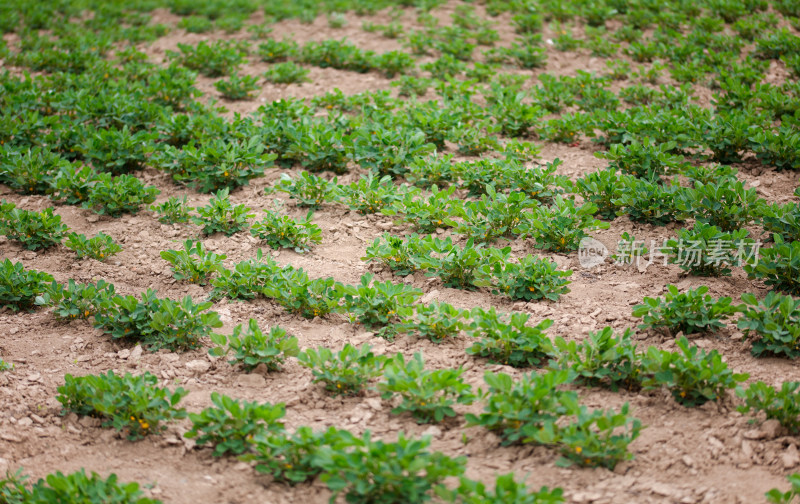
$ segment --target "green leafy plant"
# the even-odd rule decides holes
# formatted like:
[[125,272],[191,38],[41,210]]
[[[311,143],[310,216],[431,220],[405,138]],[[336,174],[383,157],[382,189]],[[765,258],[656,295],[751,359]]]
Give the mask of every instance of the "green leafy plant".
[[698,181],[693,190],[688,190],[683,194],[687,203],[687,207],[699,222],[711,224],[717,226],[721,231],[730,232],[736,231],[752,223],[760,211],[765,202],[757,196],[756,188],[745,189],[743,182],[722,181],[720,184],[713,183],[704,184]]
[[5,211],[6,203],[2,200],[3,210],[0,214],[0,232],[10,239],[18,241],[28,250],[34,250],[45,249],[60,244],[69,227],[61,222],[61,216],[54,214],[52,208],[46,208],[40,212],[36,212],[15,208]]
[[381,212],[386,215],[400,215],[399,221],[409,224],[417,231],[423,233],[430,233],[440,228],[452,227],[451,212],[456,206],[453,194],[457,188],[453,187],[440,191],[434,184],[431,188],[431,195],[426,198],[420,198],[414,193],[406,193],[403,200],[397,201],[390,207],[384,208]]
[[208,298],[216,300],[223,298],[244,300],[253,299],[263,293],[264,287],[281,269],[272,258],[268,257],[263,261],[263,252],[259,248],[255,258],[242,261],[235,264],[232,270],[224,268],[220,269],[216,277],[210,281],[214,288]]
[[419,304],[415,305],[415,317],[403,323],[403,330],[407,332],[414,332],[421,337],[429,339],[432,343],[440,343],[448,339],[455,338],[466,327],[464,319],[468,317],[469,312],[457,309],[446,303],[434,302],[429,305]]
[[348,343],[337,354],[325,347],[319,347],[315,350],[309,348],[299,353],[297,357],[300,364],[311,369],[314,383],[323,383],[327,392],[335,396],[342,395],[349,396],[361,394],[369,380],[381,374],[386,358],[382,356],[376,356],[372,353],[370,345],[366,344],[356,347]]
[[644,297],[644,304],[636,305],[633,310],[633,316],[642,318],[644,323],[638,327],[645,329],[663,329],[674,335],[680,332],[687,334],[702,332],[714,331],[724,326],[724,321],[732,315],[741,311],[741,306],[731,305],[732,298],[726,297],[715,299],[708,295],[708,286],[703,286],[680,293],[675,285],[667,285],[668,291],[663,298],[656,298]]
[[88,199],[93,185],[98,180],[99,176],[96,170],[88,165],[78,166],[77,167],[70,165],[61,168],[53,177],[48,180],[50,197],[54,201],[70,205],[76,205],[81,204]]
[[683,158],[669,154],[676,147],[675,143],[668,143],[657,145],[650,137],[645,137],[642,142],[634,140],[629,144],[617,144],[611,145],[608,152],[597,152],[596,156],[610,161],[609,166],[622,172],[628,174],[651,181],[656,181],[676,170],[680,165]]
[[614,220],[617,215],[618,206],[613,202],[622,198],[621,180],[614,169],[606,169],[590,173],[583,177],[576,179],[575,192],[584,198],[585,201],[592,203],[597,207],[595,214],[598,217],[605,220]]
[[565,370],[548,372],[541,374],[532,373],[523,375],[516,383],[508,374],[487,372],[483,376],[488,388],[484,406],[484,412],[479,415],[467,414],[466,419],[469,425],[480,425],[500,436],[503,445],[516,444],[531,440],[544,444],[555,443],[558,438],[558,427],[555,421],[577,409],[577,394],[573,391],[561,390],[557,388],[569,382],[569,373]]
[[456,414],[452,407],[456,404],[471,404],[475,398],[470,385],[461,378],[464,370],[444,369],[426,370],[421,353],[415,353],[413,359],[406,362],[403,354],[399,353],[387,361],[383,371],[384,381],[378,383],[377,387],[384,401],[398,395],[403,401],[391,411],[395,414],[410,412],[418,423],[439,423],[447,417],[454,417]]
[[78,284],[72,279],[65,285],[53,282],[45,288],[43,294],[35,298],[36,305],[53,306],[56,317],[64,320],[85,319],[96,314],[102,307],[104,303],[115,296],[115,286],[99,279],[96,283]]
[[184,250],[168,250],[160,252],[160,256],[172,265],[171,269],[176,280],[185,280],[202,285],[206,285],[213,274],[219,271],[222,267],[222,262],[227,256],[224,254],[216,254],[207,250],[200,241],[186,240],[184,243]]
[[498,314],[493,306],[489,311],[477,307],[472,310],[472,323],[466,329],[467,334],[472,337],[481,339],[466,350],[468,354],[488,358],[492,362],[518,367],[541,366],[553,353],[552,341],[546,336],[545,331],[552,325],[553,321],[549,319],[545,319],[535,326],[531,327],[525,325],[530,318],[530,314],[520,313],[514,313],[507,315]]
[[779,489],[775,488],[772,489],[765,494],[769,503],[774,504],[790,504],[795,501],[796,497],[800,496],[800,474],[795,473],[787,476],[787,479],[791,485],[791,489],[785,492],[781,492]]
[[58,387],[57,399],[63,406],[63,412],[74,412],[82,416],[92,416],[102,419],[104,427],[113,427],[118,431],[126,431],[128,439],[135,440],[151,434],[158,434],[166,428],[163,423],[186,418],[186,411],[175,407],[189,392],[179,387],[174,392],[156,386],[158,379],[148,372],[138,376],[127,373],[123,376],[117,376],[112,370],[105,374],[74,377],[70,374],[65,375],[65,385]]
[[316,317],[322,317],[340,309],[340,300],[343,294],[338,284],[332,277],[311,279],[303,269],[295,269],[291,267],[285,267],[271,278],[269,285],[264,288],[263,292],[265,296],[273,298],[289,312],[301,315],[305,318],[312,319]]
[[737,395],[744,399],[744,403],[737,408],[741,413],[757,412],[764,412],[766,419],[776,419],[790,434],[794,435],[800,432],[800,390],[800,382],[783,382],[779,390],[760,381],[751,384],[747,389],[737,388]]
[[119,483],[116,474],[111,473],[106,479],[94,472],[87,476],[84,469],[66,475],[60,472],[48,474],[45,478],[40,479],[29,488],[24,483],[25,477],[19,477],[19,472],[15,475],[7,474],[4,479],[0,478],[0,495],[7,503],[79,502],[98,504],[104,502],[126,504],[161,504],[161,501],[144,497],[137,482]]
[[265,209],[265,217],[260,221],[253,224],[250,231],[253,236],[266,241],[269,246],[275,249],[284,248],[292,248],[299,253],[308,252],[311,248],[311,243],[321,243],[321,231],[319,227],[311,222],[313,211],[309,211],[304,220],[296,220],[288,215],[284,215]]
[[201,338],[208,336],[213,328],[221,327],[222,323],[217,312],[205,311],[212,306],[211,302],[195,304],[189,295],[178,302],[167,298],[159,299],[155,291],[148,289],[142,296],[141,301],[132,295],[115,297],[101,304],[101,308],[95,315],[95,325],[113,338],[142,343],[154,350],[165,348],[175,351],[179,351],[197,348],[201,343]]
[[187,195],[180,199],[174,196],[170,196],[168,200],[156,205],[151,205],[150,210],[158,214],[158,221],[165,224],[186,223],[190,221],[190,212],[195,208],[187,206]]
[[567,341],[557,336],[554,341],[555,366],[573,371],[577,379],[591,385],[600,385],[616,390],[621,387],[630,390],[639,389],[643,371],[642,356],[631,339],[632,332],[629,328],[622,335],[617,335],[610,326],[598,331],[590,331],[588,337],[580,343],[576,341]]
[[523,227],[523,221],[530,218],[527,210],[538,205],[537,201],[528,198],[525,192],[513,192],[508,195],[497,193],[492,186],[486,186],[486,192],[479,201],[468,201],[463,204],[453,206],[450,213],[455,217],[459,217],[463,220],[458,224],[456,230],[477,242],[491,242],[501,238],[510,238],[519,233]]
[[323,203],[335,200],[337,195],[338,179],[334,178],[331,182],[320,177],[302,170],[296,179],[292,179],[288,174],[282,174],[281,179],[276,185],[275,190],[287,193],[291,199],[296,199],[298,206],[308,207],[315,209],[320,207]]
[[256,52],[263,62],[273,63],[287,60],[295,56],[297,52],[297,44],[294,40],[286,39],[282,40],[268,39],[259,45]]
[[263,74],[266,81],[278,84],[290,84],[295,83],[299,84],[312,81],[308,78],[309,70],[302,67],[291,61],[275,63]]
[[24,194],[44,194],[49,191],[52,178],[62,170],[72,169],[72,165],[58,154],[39,147],[35,147],[26,151],[7,149],[0,149],[0,180],[16,192]]
[[203,234],[208,235],[220,232],[228,236],[230,236],[249,227],[248,219],[252,218],[255,214],[248,213],[251,209],[243,204],[234,205],[230,202],[229,195],[229,190],[226,188],[216,192],[207,205],[196,209],[200,217],[192,217],[192,221],[196,224],[202,227]]
[[560,504],[564,502],[562,489],[558,488],[551,490],[546,487],[541,487],[539,491],[531,492],[524,483],[516,483],[513,473],[497,476],[493,490],[490,492],[483,483],[465,478],[461,478],[461,484],[456,491],[459,499],[466,504],[499,504],[512,502],[517,503],[542,504]]
[[764,299],[760,301],[752,294],[746,293],[742,295],[743,306],[742,315],[737,324],[744,332],[744,338],[752,341],[751,353],[757,357],[768,355],[784,356],[790,358],[800,357],[800,301],[773,291],[769,291]]
[[493,294],[501,294],[509,296],[512,300],[538,300],[545,299],[556,302],[562,295],[571,291],[567,286],[571,282],[565,278],[572,275],[572,270],[558,271],[557,263],[529,255],[522,258],[517,262],[495,263],[494,267]]
[[661,252],[667,255],[669,263],[678,264],[681,269],[697,276],[728,276],[732,273],[730,267],[738,262],[741,264],[745,258],[750,257],[753,253],[754,244],[753,240],[747,238],[748,232],[745,228],[730,232],[722,232],[715,226],[696,221],[693,229],[678,229],[678,237],[667,241]]
[[359,442],[350,432],[333,427],[321,432],[316,432],[306,426],[301,426],[294,433],[273,435],[257,440],[254,448],[255,454],[243,456],[246,461],[251,459],[257,463],[255,467],[256,471],[271,475],[275,480],[293,485],[305,482],[320,474],[323,470],[318,461],[318,454],[323,447],[328,447],[336,451],[347,451]]
[[432,498],[431,491],[442,484],[447,477],[462,475],[465,469],[465,458],[453,459],[439,452],[428,452],[430,438],[410,439],[400,433],[396,442],[372,441],[368,431],[362,441],[351,450],[339,451],[325,446],[318,454],[318,462],[324,469],[321,478],[334,493],[334,499],[344,491],[347,503],[364,504],[371,502],[397,503],[402,502],[424,502]]
[[733,373],[715,349],[709,353],[694,346],[690,347],[688,341],[684,336],[675,341],[680,352],[672,352],[650,347],[644,358],[645,378],[642,383],[647,390],[665,386],[679,404],[689,407],[699,406],[709,401],[722,400],[726,390],[735,388],[736,384],[747,379],[749,375]]
[[779,234],[785,243],[789,243],[796,241],[800,241],[800,205],[791,202],[783,205],[776,203],[769,205],[765,205],[761,207],[757,219],[761,220],[765,232],[772,234]]
[[683,197],[684,189],[676,185],[665,186],[656,182],[630,177],[621,178],[622,193],[619,198],[610,202],[618,208],[617,216],[627,215],[632,221],[649,223],[658,226],[664,226],[672,222],[678,222],[686,220],[688,212],[685,206],[685,201]]
[[79,259],[87,256],[102,261],[116,254],[122,250],[122,247],[114,241],[112,237],[107,235],[102,232],[98,232],[96,236],[89,238],[82,234],[74,233],[69,234],[64,245],[68,248],[76,252]]
[[259,89],[258,80],[256,77],[248,75],[241,76],[233,72],[227,80],[223,79],[214,83],[214,87],[220,92],[225,99],[232,100],[242,100],[251,99],[255,91]]
[[118,175],[142,169],[147,160],[147,156],[154,151],[154,141],[158,138],[155,133],[148,131],[138,131],[132,132],[127,125],[120,129],[100,129],[88,136],[79,148],[86,160],[90,161],[98,171],[114,175]]
[[641,429],[641,421],[629,416],[629,406],[626,402],[617,414],[613,409],[589,411],[582,405],[576,415],[576,421],[568,424],[559,431],[560,438],[559,443],[563,458],[556,463],[560,465],[568,465],[575,464],[586,467],[604,467],[612,470],[620,462],[634,457],[628,450],[628,445],[638,437]]
[[158,165],[170,173],[175,181],[188,185],[201,192],[205,193],[227,189],[231,190],[249,183],[250,179],[263,175],[265,168],[270,166],[277,157],[275,153],[267,153],[267,148],[258,134],[239,140],[225,140],[218,138],[211,138],[198,145],[190,144],[180,149],[167,149],[158,158]]
[[217,77],[230,74],[234,70],[245,60],[246,50],[246,45],[231,41],[219,40],[210,44],[202,40],[195,46],[178,43],[179,53],[168,51],[167,55],[171,58],[176,60],[189,69],[195,70],[208,77]]
[[524,234],[532,235],[535,239],[536,248],[558,252],[576,251],[582,238],[588,236],[587,231],[609,228],[609,223],[596,220],[594,216],[598,209],[593,203],[585,203],[578,207],[573,199],[557,196],[551,206],[540,206],[534,209],[532,215],[523,229]]
[[4,259],[0,268],[0,306],[7,307],[15,312],[22,310],[29,310],[34,307],[37,296],[44,293],[53,278],[50,274],[33,270],[26,270],[21,262],[12,263],[8,258]]
[[154,202],[160,191],[156,187],[146,186],[137,178],[131,175],[124,174],[113,178],[108,175],[100,175],[90,190],[87,198],[83,203],[84,208],[90,208],[100,214],[116,217],[126,213],[137,214],[142,205],[147,205]]
[[272,326],[267,334],[259,328],[257,321],[251,318],[246,326],[238,325],[234,328],[233,333],[230,337],[218,334],[212,334],[211,339],[214,344],[218,345],[210,350],[210,354],[216,356],[227,356],[233,351],[233,358],[227,362],[232,365],[239,364],[248,372],[263,364],[268,371],[279,371],[287,357],[296,357],[299,352],[297,337],[287,335],[287,331],[277,326]]
[[392,324],[403,321],[413,313],[412,303],[423,294],[421,290],[401,284],[396,284],[390,281],[380,282],[373,282],[373,274],[363,274],[359,285],[338,285],[337,289],[341,292],[345,310],[354,316],[358,322],[368,328],[383,329]]
[[250,450],[255,438],[265,436],[271,433],[278,433],[284,431],[284,424],[279,421],[285,414],[285,407],[283,403],[276,404],[241,401],[212,391],[211,400],[214,406],[204,409],[200,414],[190,413],[189,417],[192,423],[192,429],[185,433],[184,437],[195,438],[198,445],[212,445],[214,449],[213,456],[221,456],[227,454],[240,455]]
[[774,247],[761,249],[759,258],[755,256],[748,258],[748,264],[743,267],[750,278],[756,278],[763,279],[766,284],[793,295],[800,294],[800,241],[794,241],[790,243],[785,242],[780,235],[774,235]]

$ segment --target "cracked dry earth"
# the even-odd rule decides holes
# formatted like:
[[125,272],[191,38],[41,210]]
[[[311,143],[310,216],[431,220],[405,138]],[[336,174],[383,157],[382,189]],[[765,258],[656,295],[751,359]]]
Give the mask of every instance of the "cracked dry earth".
[[[557,452],[542,446],[501,447],[498,437],[480,427],[467,427],[462,413],[481,411],[481,404],[458,407],[458,418],[438,426],[419,425],[410,417],[390,414],[391,406],[371,390],[361,397],[333,398],[311,382],[311,372],[291,359],[281,372],[247,374],[201,349],[180,354],[163,351],[152,353],[114,343],[85,321],[58,323],[46,309],[29,313],[0,312],[0,354],[16,368],[0,375],[0,472],[22,467],[35,479],[54,471],[71,472],[81,467],[147,485],[146,493],[169,503],[327,502],[331,494],[321,481],[290,487],[271,483],[248,464],[230,458],[218,459],[181,436],[189,427],[188,419],[171,425],[165,435],[131,443],[93,419],[62,415],[56,396],[65,374],[153,372],[169,387],[181,386],[191,391],[181,404],[194,413],[209,405],[213,390],[241,399],[285,403],[287,428],[335,426],[391,440],[401,431],[414,436],[430,434],[433,448],[452,456],[467,456],[467,477],[489,482],[498,474],[512,472],[531,487],[562,487],[569,503],[761,503],[768,488],[785,488],[785,476],[800,465],[799,438],[785,436],[772,422],[758,423],[736,412],[733,399],[689,409],[676,404],[666,391],[638,393],[576,387],[586,407],[619,408],[625,402],[646,427],[629,448],[636,457],[612,470],[556,467]],[[669,282],[684,288],[707,284],[711,295],[739,297],[746,290],[762,297],[767,289],[736,269],[731,277],[701,279],[682,276],[678,267],[655,264],[642,271],[609,263],[590,269],[581,268],[575,253],[566,256],[550,255],[563,268],[573,268],[571,291],[557,302],[512,302],[483,291],[468,292],[444,287],[439,280],[418,274],[401,279],[361,261],[366,246],[385,231],[402,234],[409,230],[380,215],[363,216],[331,203],[313,215],[323,232],[323,242],[304,255],[289,251],[272,252],[247,233],[204,239],[207,249],[227,255],[225,266],[253,257],[259,247],[281,263],[304,268],[312,278],[331,276],[340,282],[355,283],[369,270],[382,279],[400,280],[424,290],[423,302],[439,300],[461,308],[486,307],[530,313],[534,322],[548,317],[555,322],[547,334],[578,340],[607,325],[620,330],[638,324],[630,310],[646,296],[660,296]],[[175,281],[160,253],[200,234],[195,226],[161,225],[150,211],[114,220],[77,207],[61,206],[55,210],[74,231],[91,236],[102,230],[122,245],[123,251],[108,261],[76,260],[72,252],[60,246],[38,254],[0,237],[0,256],[55,275],[57,282],[107,280],[121,293],[138,295],[147,288],[157,289],[161,297],[203,299],[210,288]],[[309,321],[288,314],[276,304],[263,299],[249,302],[218,301],[212,308],[221,314],[224,334],[253,317],[264,327],[279,325],[298,338],[301,348],[370,342],[378,354],[422,352],[429,367],[465,367],[464,378],[476,388],[482,385],[486,369],[520,376],[523,371],[473,358],[464,353],[470,343],[465,336],[436,345],[423,339],[400,337],[392,343],[375,337],[339,315]],[[265,102],[288,96],[310,97],[338,87],[346,94],[391,88],[385,78],[330,69],[313,69],[310,85],[265,85],[254,100],[232,103],[220,101],[230,112],[249,113]],[[770,384],[800,379],[800,367],[788,360],[752,357],[740,331],[730,324],[728,329],[692,340],[699,348],[719,350],[733,370]],[[346,37],[366,48],[383,51],[397,48],[397,43],[359,31],[360,19],[353,16],[345,29],[333,30],[322,17],[309,26],[287,20],[276,25],[273,37],[291,36],[299,42]],[[564,160],[558,172],[573,179],[607,164],[594,157],[590,141],[574,146],[544,144],[540,161]],[[797,183],[791,174],[761,171],[748,163],[738,166],[741,176],[770,202],[788,202]],[[593,235],[612,249],[624,231],[646,240],[672,235],[675,229],[636,224],[623,217]],[[300,171],[275,169],[230,196],[234,204],[245,203],[257,212],[270,206],[272,198],[263,192],[284,174]],[[565,54],[551,51],[546,71],[557,75],[602,68],[602,61],[585,53]],[[162,190],[158,202],[188,193],[190,206],[203,206],[210,197],[179,188],[164,174],[148,167],[139,177]],[[142,49],[156,62],[179,41],[196,42],[201,37],[178,30]],[[0,196],[22,208],[39,210],[52,205],[46,197],[23,197],[0,185]],[[674,341],[642,331],[636,337],[641,345],[675,350]],[[540,254],[529,241],[511,242],[513,255]],[[219,96],[206,78],[197,81],[207,99]],[[514,38],[503,15],[495,21],[502,37]],[[165,10],[153,18],[159,23],[177,22]],[[295,218],[306,214],[287,200],[286,208]],[[449,4],[433,12],[444,20],[453,10]],[[358,178],[358,169],[339,179],[345,184]],[[244,71],[262,72],[258,64],[249,64]],[[367,19],[387,22],[380,14]],[[411,12],[403,22],[414,25]]]

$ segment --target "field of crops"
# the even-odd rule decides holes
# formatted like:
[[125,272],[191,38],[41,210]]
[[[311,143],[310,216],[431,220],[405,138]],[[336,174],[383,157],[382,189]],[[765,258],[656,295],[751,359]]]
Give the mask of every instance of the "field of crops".
[[0,444],[0,502],[206,502],[717,503],[796,502],[800,497],[800,296],[800,131],[800,3],[795,0],[205,0],[12,0],[0,3]]

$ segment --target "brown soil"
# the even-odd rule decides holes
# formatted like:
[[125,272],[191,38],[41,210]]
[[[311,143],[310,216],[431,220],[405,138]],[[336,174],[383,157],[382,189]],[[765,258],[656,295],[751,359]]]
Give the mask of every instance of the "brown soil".
[[[57,323],[47,310],[30,313],[0,313],[0,356],[17,367],[0,375],[0,473],[22,467],[34,478],[83,468],[152,486],[146,492],[169,503],[325,502],[331,494],[321,482],[291,487],[269,483],[244,462],[212,458],[210,449],[199,449],[182,437],[190,422],[175,423],[164,436],[131,443],[92,419],[61,416],[56,390],[67,373],[79,375],[108,371],[155,372],[166,385],[191,390],[182,404],[191,412],[209,406],[212,390],[242,399],[287,403],[286,426],[339,427],[391,439],[399,432],[433,435],[433,447],[453,456],[468,455],[468,477],[490,482],[496,475],[512,471],[531,486],[562,487],[569,501],[579,503],[746,503],[761,502],[767,489],[786,486],[784,477],[800,463],[797,437],[787,437],[736,412],[732,400],[696,408],[679,407],[665,392],[632,393],[580,388],[581,402],[589,407],[619,407],[626,402],[646,427],[630,447],[636,458],[611,470],[555,467],[556,451],[538,446],[500,447],[498,438],[479,427],[466,427],[463,420],[435,427],[417,425],[409,416],[395,416],[374,390],[358,398],[331,398],[311,382],[310,372],[292,360],[279,373],[248,375],[201,350],[181,354],[141,352],[112,342],[86,322]],[[462,308],[497,306],[498,310],[528,312],[535,320],[554,319],[549,334],[578,339],[607,325],[620,329],[637,325],[630,309],[644,297],[661,295],[669,283],[685,288],[708,284],[711,295],[737,297],[747,291],[763,295],[766,289],[737,269],[731,277],[704,279],[682,276],[677,266],[652,265],[644,271],[608,264],[589,270],[582,269],[575,254],[553,257],[562,267],[573,269],[571,292],[556,303],[515,303],[482,291],[468,292],[444,287],[439,280],[416,275],[402,280],[424,290],[426,301],[441,300]],[[197,227],[160,225],[150,211],[117,219],[100,217],[87,210],[62,205],[55,210],[74,231],[92,236],[101,230],[115,238],[125,249],[109,261],[78,260],[63,246],[38,254],[0,237],[0,257],[23,262],[26,267],[49,272],[60,282],[108,280],[123,294],[136,294],[153,287],[164,297],[204,297],[210,289],[175,281],[158,253],[199,235]],[[345,343],[371,343],[379,354],[423,352],[429,366],[466,368],[465,377],[477,389],[487,368],[519,376],[521,371],[471,358],[463,351],[471,343],[464,337],[438,345],[409,337],[387,343],[338,316],[308,321],[289,315],[273,302],[261,300],[247,303],[221,301],[212,308],[222,314],[224,333],[254,317],[262,327],[279,325],[298,337],[301,348],[322,345],[339,348]],[[357,283],[362,274],[375,270],[383,280],[393,276],[361,261],[366,245],[386,230],[405,232],[385,216],[362,216],[331,204],[316,213],[313,221],[323,229],[323,242],[304,256],[291,251],[271,252],[279,263],[301,266],[313,277],[332,276],[340,282]],[[391,88],[382,76],[313,68],[309,85],[265,85],[254,100],[222,104],[232,112],[249,113],[265,102],[290,96],[307,98],[339,87],[345,94]],[[800,379],[800,367],[784,359],[754,359],[734,324],[726,330],[692,341],[702,348],[719,350],[734,370],[771,384]],[[345,37],[368,49],[383,51],[399,48],[399,42],[360,30],[362,20],[388,23],[386,13],[365,19],[349,15],[346,28],[330,29],[323,16],[309,26],[291,20],[276,25],[273,37],[293,36],[299,42]],[[564,159],[559,173],[575,178],[607,164],[594,156],[590,141],[575,147],[544,143],[540,160]],[[740,177],[758,187],[759,194],[770,201],[788,202],[797,183],[793,173],[757,172],[740,165]],[[203,241],[210,251],[227,254],[226,266],[254,256],[258,248],[269,249],[244,232],[229,238],[216,235]],[[648,240],[674,235],[674,227],[658,228],[620,218],[595,236],[614,250],[623,231]],[[263,191],[290,170],[273,169],[230,197],[259,211],[272,203]],[[547,72],[604,71],[604,60],[550,49]],[[192,207],[205,204],[210,196],[185,191],[156,170],[148,169],[139,176],[162,191],[158,201],[187,193]],[[176,29],[144,50],[156,61],[179,42],[193,43],[222,33],[195,35]],[[35,211],[52,205],[45,197],[21,197],[0,185],[1,197]],[[640,345],[674,349],[673,340],[639,332]],[[511,243],[514,255],[537,254],[530,242]],[[504,40],[514,39],[507,18],[495,20]],[[209,79],[200,78],[197,85],[210,98],[219,97]],[[196,375],[186,363],[199,360],[209,362],[209,371]],[[154,21],[172,24],[178,19],[160,11]],[[251,63],[246,72],[261,73],[267,65]],[[453,8],[447,6],[436,13],[445,22]],[[412,13],[401,20],[407,28],[416,26]],[[286,207],[295,216],[305,215],[288,201]],[[481,411],[478,404],[459,411]]]

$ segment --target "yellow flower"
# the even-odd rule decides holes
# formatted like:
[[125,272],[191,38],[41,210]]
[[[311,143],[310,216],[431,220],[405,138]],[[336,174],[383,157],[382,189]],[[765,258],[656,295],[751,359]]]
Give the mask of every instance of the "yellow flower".
[[578,446],[575,448],[575,452],[577,453],[581,453],[582,451],[582,447]]

